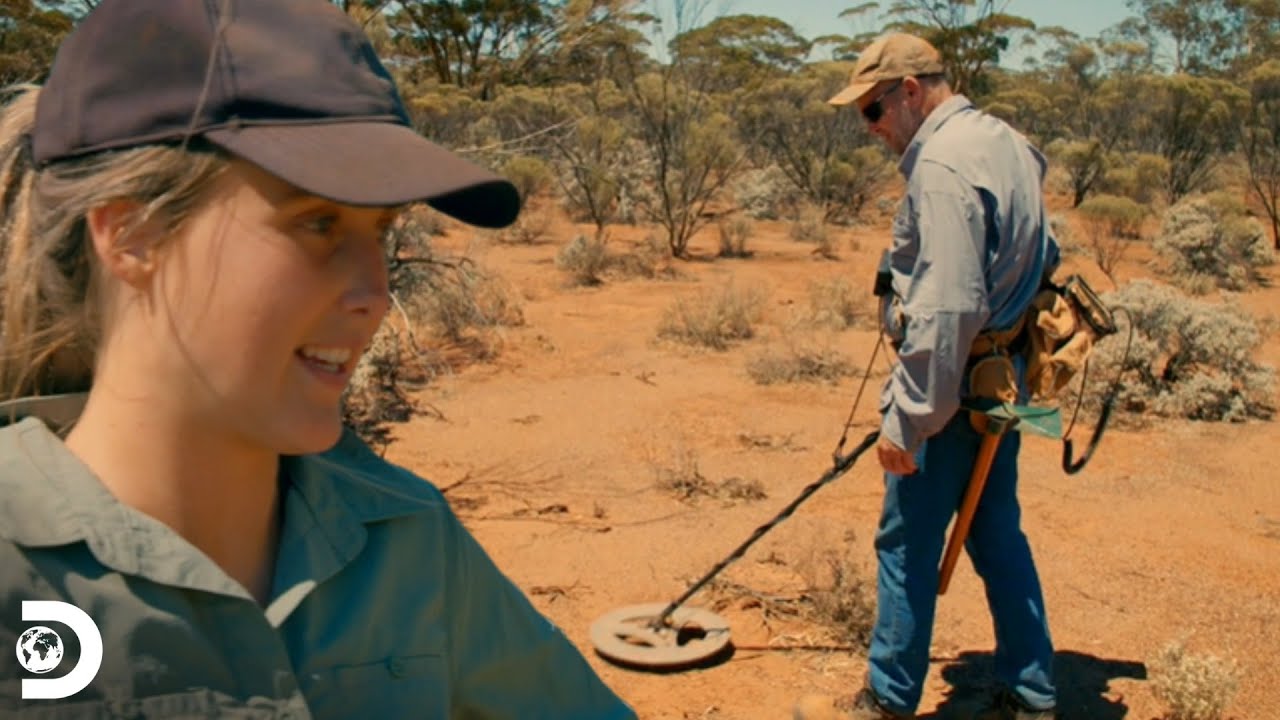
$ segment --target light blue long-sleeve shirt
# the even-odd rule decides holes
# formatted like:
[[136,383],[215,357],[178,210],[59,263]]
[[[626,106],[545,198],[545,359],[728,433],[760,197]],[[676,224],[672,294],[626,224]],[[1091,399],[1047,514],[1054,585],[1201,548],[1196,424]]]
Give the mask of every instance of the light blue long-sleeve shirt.
[[882,435],[907,451],[915,452],[924,440],[940,431],[960,407],[970,346],[980,332],[1010,328],[1028,307],[1046,275],[1058,265],[1059,249],[1049,230],[1041,191],[1047,163],[1042,155],[1026,138],[1002,121],[977,109],[967,98],[958,94],[936,108],[921,126],[901,159],[899,170],[907,180],[907,194],[894,221],[890,266],[897,309],[887,299],[882,310],[888,334],[899,344],[899,361],[881,391]]

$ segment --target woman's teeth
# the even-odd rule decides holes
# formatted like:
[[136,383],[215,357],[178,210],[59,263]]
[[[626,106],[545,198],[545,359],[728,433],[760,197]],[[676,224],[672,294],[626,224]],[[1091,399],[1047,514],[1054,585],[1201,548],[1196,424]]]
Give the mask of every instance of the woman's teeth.
[[305,359],[319,365],[333,372],[337,372],[350,360],[352,353],[349,348],[329,348],[314,346],[305,346],[299,350],[299,354]]

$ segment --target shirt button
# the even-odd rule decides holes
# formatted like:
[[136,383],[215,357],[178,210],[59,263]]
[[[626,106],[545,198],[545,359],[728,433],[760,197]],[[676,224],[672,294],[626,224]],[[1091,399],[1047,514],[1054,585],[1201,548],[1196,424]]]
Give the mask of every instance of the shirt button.
[[405,662],[400,658],[391,658],[388,663],[388,669],[391,675],[398,678],[404,676],[405,672]]

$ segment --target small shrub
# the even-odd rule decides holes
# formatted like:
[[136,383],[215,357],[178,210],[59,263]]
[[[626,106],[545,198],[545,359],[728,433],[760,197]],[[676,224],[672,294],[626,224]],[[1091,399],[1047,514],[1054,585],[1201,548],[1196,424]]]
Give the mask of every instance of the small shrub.
[[775,220],[783,216],[784,210],[796,203],[799,192],[783,171],[774,164],[762,169],[751,169],[738,176],[730,183],[730,191],[738,207],[751,217],[758,220]]
[[799,242],[830,246],[830,232],[822,210],[812,205],[803,207],[789,229],[790,238]]
[[1108,168],[1097,188],[1098,192],[1126,197],[1142,205],[1150,205],[1161,195],[1165,180],[1169,173],[1169,161],[1162,156],[1146,153],[1115,154],[1107,159]]
[[1078,208],[1085,227],[1089,254],[1103,272],[1114,282],[1116,266],[1122,261],[1130,246],[1129,240],[1141,238],[1141,225],[1148,211],[1130,198],[1110,195],[1096,195],[1085,200]]
[[765,347],[747,360],[747,372],[754,382],[761,385],[802,382],[836,382],[857,372],[846,355],[825,344],[789,336],[780,345]]
[[726,258],[748,258],[752,254],[747,248],[748,242],[754,232],[754,225],[751,220],[745,217],[735,217],[731,219],[722,220],[718,225],[720,243],[719,256]]
[[1168,271],[1175,281],[1187,291],[1200,294],[1214,287],[1234,291],[1241,291],[1261,281],[1260,269],[1275,261],[1262,224],[1220,199],[1211,196],[1189,198],[1170,208],[1164,216],[1160,235],[1155,242],[1154,249],[1168,264]]
[[654,466],[657,487],[683,502],[691,501],[701,497],[714,497],[716,493],[715,486],[701,472],[696,452],[688,448],[682,448],[668,456],[670,462]]
[[701,293],[694,299],[680,299],[668,307],[659,326],[658,337],[720,351],[726,350],[732,341],[749,339],[754,336],[754,325],[760,318],[764,294],[756,289],[738,289],[731,282],[716,294]]
[[1152,684],[1155,695],[1170,707],[1166,720],[1220,720],[1238,687],[1241,674],[1238,664],[1233,659],[1225,659],[1212,655],[1196,655],[1188,653],[1183,642],[1175,642],[1165,646],[1152,665]]
[[513,293],[500,278],[481,267],[471,258],[440,255],[430,244],[437,215],[428,210],[406,213],[388,235],[386,246],[390,291],[396,306],[359,360],[343,399],[343,421],[372,446],[385,446],[389,441],[389,424],[408,420],[417,410],[408,393],[412,383],[420,383],[433,373],[420,343],[433,336],[456,342],[473,333],[485,345],[488,333],[498,326],[522,324],[524,315]]
[[822,208],[812,205],[807,205],[800,210],[796,219],[790,227],[789,234],[792,239],[800,242],[816,245],[812,253],[816,256],[826,259],[839,259],[836,250],[836,242],[827,220],[826,214]]
[[635,248],[627,252],[610,255],[609,268],[623,277],[630,277],[646,279],[673,279],[681,275],[674,266],[673,259],[665,242],[650,232]]
[[599,285],[603,281],[602,276],[609,264],[609,257],[605,242],[602,238],[589,239],[584,235],[578,235],[558,252],[556,262],[558,268],[568,273],[574,285],[587,286]]
[[1102,232],[1117,237],[1128,239],[1139,239],[1141,235],[1141,226],[1148,213],[1147,208],[1131,199],[1126,197],[1102,194],[1091,197],[1082,203],[1078,209],[1087,225],[1097,225]]
[[810,575],[804,596],[807,601],[809,619],[825,627],[835,641],[865,648],[869,645],[876,617],[876,603],[874,579],[869,580],[860,570],[851,552],[828,548],[816,558],[825,566],[824,578],[813,577],[814,573],[804,573]]
[[402,383],[405,364],[400,338],[392,325],[384,323],[374,337],[369,347],[357,364],[342,399],[342,421],[375,449],[385,448],[390,441],[390,423],[407,421],[412,414],[414,407]]
[[859,293],[845,277],[834,277],[826,280],[810,281],[808,288],[808,323],[814,326],[828,328],[834,330],[843,330],[857,326],[866,322],[869,316],[865,294]]
[[729,477],[722,481],[717,489],[717,494],[728,499],[748,502],[752,502],[767,499],[768,495],[762,482],[757,479],[746,479],[738,477]]
[[501,174],[515,185],[523,203],[544,192],[549,188],[554,179],[552,168],[548,163],[538,157],[521,155],[513,157],[503,165]]
[[523,311],[512,289],[496,275],[467,258],[462,258],[444,267],[430,284],[430,289],[405,298],[405,304],[417,306],[418,310],[415,314],[423,318],[429,328],[442,338],[455,342],[463,340],[469,331],[490,329],[503,326],[521,326],[524,321]]
[[[1269,419],[1274,414],[1275,372],[1272,367],[1258,364],[1252,359],[1263,338],[1252,315],[1234,304],[1217,305],[1195,300],[1172,288],[1141,279],[1103,296],[1103,302],[1111,307],[1126,310],[1133,323],[1133,341],[1116,407],[1117,412],[1206,421],[1243,421],[1253,418]],[[1126,313],[1116,312],[1120,332],[1101,341],[1090,361],[1084,406],[1095,412],[1120,368],[1129,334]]]
[[729,477],[718,483],[711,482],[703,473],[696,452],[682,443],[665,453],[661,461],[651,461],[657,487],[682,502],[695,503],[702,499],[726,499],[732,501],[754,502],[768,498],[763,485],[759,480],[748,480],[738,477]]
[[531,209],[527,205],[512,225],[497,232],[497,238],[499,242],[506,243],[532,245],[540,243],[547,238],[551,231],[552,217],[545,209]]

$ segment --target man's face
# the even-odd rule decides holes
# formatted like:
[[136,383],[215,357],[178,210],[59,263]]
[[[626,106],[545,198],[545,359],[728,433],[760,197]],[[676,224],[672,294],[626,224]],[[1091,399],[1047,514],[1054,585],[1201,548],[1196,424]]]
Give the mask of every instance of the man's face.
[[914,78],[903,78],[895,80],[883,81],[856,101],[870,132],[878,137],[898,156],[902,155],[919,127],[918,111],[921,95],[920,83]]

